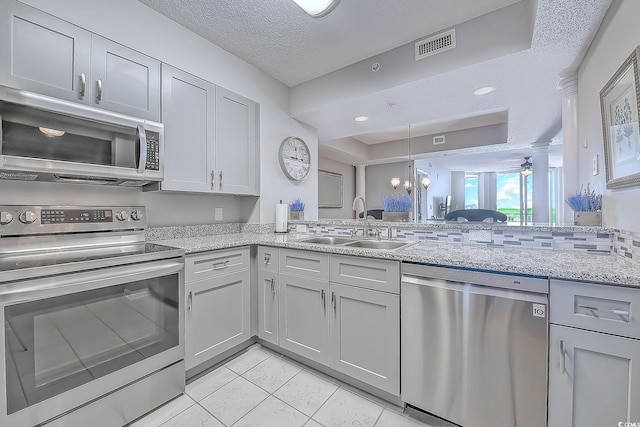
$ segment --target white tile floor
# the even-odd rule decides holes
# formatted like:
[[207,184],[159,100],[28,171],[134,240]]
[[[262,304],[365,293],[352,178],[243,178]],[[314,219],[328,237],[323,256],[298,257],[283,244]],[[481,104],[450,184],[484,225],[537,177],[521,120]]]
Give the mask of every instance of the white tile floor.
[[186,388],[186,394],[172,401],[134,423],[129,427],[219,427],[223,426],[244,427],[332,427],[336,426],[415,427],[429,427],[402,414],[399,408],[392,406],[385,407],[381,401],[367,398],[350,390],[337,381],[314,372],[256,344],[246,352],[204,376],[188,384]]

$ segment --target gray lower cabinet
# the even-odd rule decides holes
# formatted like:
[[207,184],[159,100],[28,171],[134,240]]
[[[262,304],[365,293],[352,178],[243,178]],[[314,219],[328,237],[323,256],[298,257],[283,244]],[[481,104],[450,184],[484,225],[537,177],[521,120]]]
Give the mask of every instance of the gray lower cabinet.
[[640,421],[640,371],[636,365],[640,364],[640,321],[636,314],[640,303],[640,290],[636,289],[562,280],[550,280],[549,392],[549,426],[616,426],[620,423],[631,423]]
[[251,273],[248,247],[238,249],[224,250],[188,256],[185,261],[185,293],[186,297],[185,340],[185,363],[188,370],[250,339],[251,335],[250,324],[251,319],[250,286]]
[[0,0],[0,9],[7,10],[0,18],[0,84],[37,93],[160,122],[160,62],[154,59],[19,2],[8,0]]
[[329,365],[329,330],[328,301],[329,285],[328,281],[307,278],[284,273],[279,273],[279,346],[324,365]]
[[640,371],[634,366],[640,363],[640,341],[632,339],[557,325],[550,325],[549,415],[549,426],[616,426],[621,422],[637,422],[640,418]]
[[330,283],[331,299],[330,332],[331,368],[397,396],[400,392],[400,306],[399,295],[335,283]]
[[279,340],[278,321],[278,296],[279,292],[278,281],[278,273],[265,270],[258,270],[258,336],[262,339],[273,344],[278,345]]

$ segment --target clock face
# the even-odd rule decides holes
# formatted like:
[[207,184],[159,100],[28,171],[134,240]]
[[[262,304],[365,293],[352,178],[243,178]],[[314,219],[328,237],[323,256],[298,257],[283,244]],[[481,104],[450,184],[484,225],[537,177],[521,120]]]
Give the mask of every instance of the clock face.
[[302,139],[295,137],[289,137],[282,142],[279,151],[279,159],[282,170],[288,178],[299,181],[305,178],[309,172],[311,159],[308,147]]

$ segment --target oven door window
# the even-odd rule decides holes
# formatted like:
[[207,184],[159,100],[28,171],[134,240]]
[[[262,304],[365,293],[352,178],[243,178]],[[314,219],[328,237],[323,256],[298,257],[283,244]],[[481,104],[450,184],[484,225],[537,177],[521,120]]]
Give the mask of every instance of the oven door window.
[[178,274],[166,276],[40,300],[6,306],[4,311],[7,406],[10,414],[138,362],[179,345]]

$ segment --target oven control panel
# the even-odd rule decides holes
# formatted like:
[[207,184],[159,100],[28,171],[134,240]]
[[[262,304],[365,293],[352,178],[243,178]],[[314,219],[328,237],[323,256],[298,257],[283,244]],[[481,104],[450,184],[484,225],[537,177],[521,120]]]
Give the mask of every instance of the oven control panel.
[[50,233],[65,233],[102,231],[143,230],[146,226],[146,217],[145,208],[140,206],[126,207],[84,206],[0,206],[0,237]]

